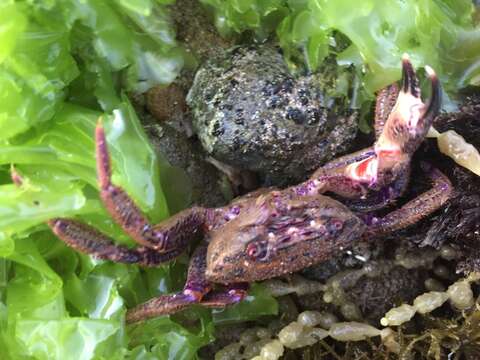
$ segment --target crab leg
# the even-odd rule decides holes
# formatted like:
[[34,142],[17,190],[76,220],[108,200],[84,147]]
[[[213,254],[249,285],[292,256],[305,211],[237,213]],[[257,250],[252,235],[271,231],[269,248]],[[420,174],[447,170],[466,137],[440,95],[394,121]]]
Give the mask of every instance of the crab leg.
[[190,260],[186,284],[182,292],[176,294],[164,295],[159,296],[139,305],[132,309],[128,310],[126,317],[126,321],[130,323],[144,320],[150,318],[175,313],[195,303],[209,307],[220,307],[240,301],[244,296],[246,292],[239,290],[231,290],[224,292],[214,292],[210,293],[211,285],[205,278],[207,247],[205,243],[196,248]]
[[216,291],[208,293],[201,301],[200,305],[211,308],[220,308],[237,303],[246,298],[248,285],[246,284],[240,283],[236,284],[230,285],[225,289],[221,291]]
[[97,172],[100,191],[100,196],[106,208],[113,218],[122,228],[125,232],[129,235],[139,244],[162,253],[169,252],[178,247],[183,247],[196,231],[201,228],[204,223],[206,210],[204,208],[194,207],[183,211],[158,225],[152,225],[128,194],[120,187],[114,185],[111,181],[111,168],[104,129],[100,121],[97,125],[95,135],[96,141]]
[[152,267],[171,260],[179,255],[184,250],[179,248],[166,253],[160,253],[148,248],[139,246],[134,248],[129,248],[125,246],[116,244],[107,236],[94,228],[78,221],[71,219],[59,218],[55,218],[48,221],[48,224],[52,230],[61,240],[74,249],[83,253],[89,254],[101,259],[130,264],[136,264],[144,266]]
[[392,212],[381,218],[375,218],[371,220],[366,234],[375,236],[401,229],[413,224],[426,217],[441,207],[448,200],[452,197],[453,192],[453,188],[448,178],[437,169],[432,168],[428,165],[424,164],[424,168],[433,184],[432,188],[406,204],[399,209]]
[[192,304],[200,302],[203,296],[211,290],[211,285],[205,278],[207,245],[200,245],[195,250],[191,257],[187,276],[187,280],[183,290],[181,293],[166,295],[161,295],[139,305],[132,309],[128,310],[126,317],[127,322],[134,322],[162,315],[169,314],[179,311]]

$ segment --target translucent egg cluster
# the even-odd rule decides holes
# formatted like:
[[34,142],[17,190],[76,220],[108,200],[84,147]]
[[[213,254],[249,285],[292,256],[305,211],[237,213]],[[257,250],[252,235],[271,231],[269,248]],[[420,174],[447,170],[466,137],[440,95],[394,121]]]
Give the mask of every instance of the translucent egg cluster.
[[404,304],[398,307],[389,310],[381,320],[382,326],[398,326],[410,320],[416,313],[423,314],[429,313],[441,306],[448,300],[449,300],[453,307],[459,310],[464,310],[470,308],[474,303],[474,295],[470,283],[476,281],[480,280],[480,273],[472,273],[469,277],[460,280],[450,285],[446,291],[431,291],[423,294],[415,298],[412,305]]

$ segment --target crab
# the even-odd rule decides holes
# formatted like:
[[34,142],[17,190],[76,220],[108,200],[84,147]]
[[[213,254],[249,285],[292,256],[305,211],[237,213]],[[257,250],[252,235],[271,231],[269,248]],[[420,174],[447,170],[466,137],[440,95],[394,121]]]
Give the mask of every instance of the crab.
[[[195,206],[180,212],[159,224],[151,224],[127,193],[111,182],[111,168],[104,129],[100,121],[97,125],[95,135],[98,180],[102,202],[113,218],[138,245],[132,248],[117,244],[111,239],[97,230],[74,219],[55,218],[48,221],[48,225],[59,238],[74,249],[107,260],[144,266],[157,266],[178,257],[199,234],[204,238],[195,249],[191,257],[185,286],[181,292],[158,296],[127,311],[126,320],[130,323],[179,311],[195,303],[208,307],[222,307],[239,302],[246,296],[249,282],[258,281],[291,273],[330,258],[358,241],[373,239],[383,234],[411,225],[438,209],[452,196],[452,184],[440,171],[429,166],[423,166],[432,183],[432,188],[399,208],[380,218],[369,215],[370,211],[384,207],[403,194],[408,182],[412,155],[423,140],[440,107],[441,91],[437,77],[431,68],[425,67],[433,91],[427,103],[422,101],[417,77],[408,56],[404,55],[402,62],[402,83],[388,86],[378,94],[375,112],[376,141],[373,146],[330,162],[316,171],[307,181],[281,190],[274,188],[261,189],[246,195],[221,208],[204,208]],[[323,194],[327,192],[341,198],[344,203]]]

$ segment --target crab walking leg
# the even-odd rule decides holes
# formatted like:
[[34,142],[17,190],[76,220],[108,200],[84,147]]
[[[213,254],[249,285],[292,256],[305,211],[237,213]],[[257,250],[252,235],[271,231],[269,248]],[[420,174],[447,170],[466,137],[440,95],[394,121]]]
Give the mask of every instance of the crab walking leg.
[[210,308],[221,308],[238,303],[244,299],[247,293],[242,289],[233,288],[222,291],[214,291],[206,294],[201,301],[190,295],[182,293],[171,295],[163,295],[155,298],[128,311],[127,310],[126,321],[128,323],[133,323],[164,315],[169,315],[180,311],[193,304],[195,304]]
[[177,294],[163,295],[154,298],[127,311],[126,317],[127,323],[135,322],[158,316],[177,312],[194,303],[198,303],[202,300],[203,296],[211,290],[211,284],[205,278],[207,247],[205,243],[196,248],[190,260],[186,283],[182,292]]
[[369,226],[366,233],[368,235],[380,235],[404,228],[413,224],[426,217],[441,207],[448,200],[452,197],[453,191],[452,185],[447,177],[437,169],[425,166],[427,173],[433,184],[432,188],[406,204],[399,209],[392,212],[381,218],[375,218]]
[[211,292],[211,283],[205,279],[207,248],[207,244],[202,244],[196,248],[190,260],[186,284],[182,292],[176,294],[164,295],[159,296],[139,305],[132,309],[128,310],[125,320],[129,323],[145,320],[150,318],[174,313],[180,311],[189,306],[196,303],[208,307],[223,307],[241,301],[246,295],[247,285],[241,284],[234,284],[225,290]]
[[60,218],[54,218],[47,222],[54,233],[65,243],[76,250],[99,258],[116,262],[131,264],[137,264],[143,266],[152,267],[171,260],[179,255],[184,250],[179,248],[166,253],[159,253],[151,249],[144,247],[129,248],[122,245],[115,244],[109,237],[92,227],[76,220]]
[[135,240],[139,244],[163,253],[171,251],[176,248],[183,247],[197,230],[201,228],[205,220],[205,209],[198,207],[194,207],[183,211],[175,215],[158,225],[152,225],[128,194],[121,188],[111,183],[111,168],[110,161],[104,129],[100,121],[97,125],[95,134],[96,142],[97,172],[100,191],[100,196],[106,208],[116,222],[121,226],[123,230]]
[[[171,260],[179,256],[185,247],[178,247],[168,252],[160,253],[154,250],[144,247],[138,246],[134,248],[129,248],[125,246],[116,244],[109,237],[92,227],[76,220],[64,218],[54,218],[47,221],[47,224],[58,237],[69,246],[81,252],[106,260],[123,263],[136,264],[143,266],[152,267]],[[11,173],[11,177],[14,184],[18,186],[22,186],[23,180],[20,174],[19,175],[13,167]]]
[[384,88],[378,93],[376,101],[375,110],[375,122],[374,124],[376,139],[378,139],[382,132],[389,115],[394,107],[398,97],[399,89],[398,85],[395,83]]
[[223,291],[216,291],[208,293],[201,301],[200,305],[211,308],[220,308],[237,303],[243,300],[247,295],[247,290],[248,286],[241,284],[234,284],[236,285],[231,285]]

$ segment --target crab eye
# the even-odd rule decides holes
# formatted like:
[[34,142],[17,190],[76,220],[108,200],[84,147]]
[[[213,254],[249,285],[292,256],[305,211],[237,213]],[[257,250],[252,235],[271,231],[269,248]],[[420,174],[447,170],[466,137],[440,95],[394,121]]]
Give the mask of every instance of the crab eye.
[[342,230],[343,226],[343,222],[339,219],[335,219],[335,218],[329,221],[327,225],[327,229],[330,235],[334,236],[339,233],[338,232]]
[[333,219],[332,222],[332,226],[337,230],[341,230],[343,226],[343,224],[341,220],[337,219]]
[[252,242],[247,245],[246,252],[248,256],[249,257],[255,260],[264,259],[267,255],[267,247],[265,243],[261,242]]

